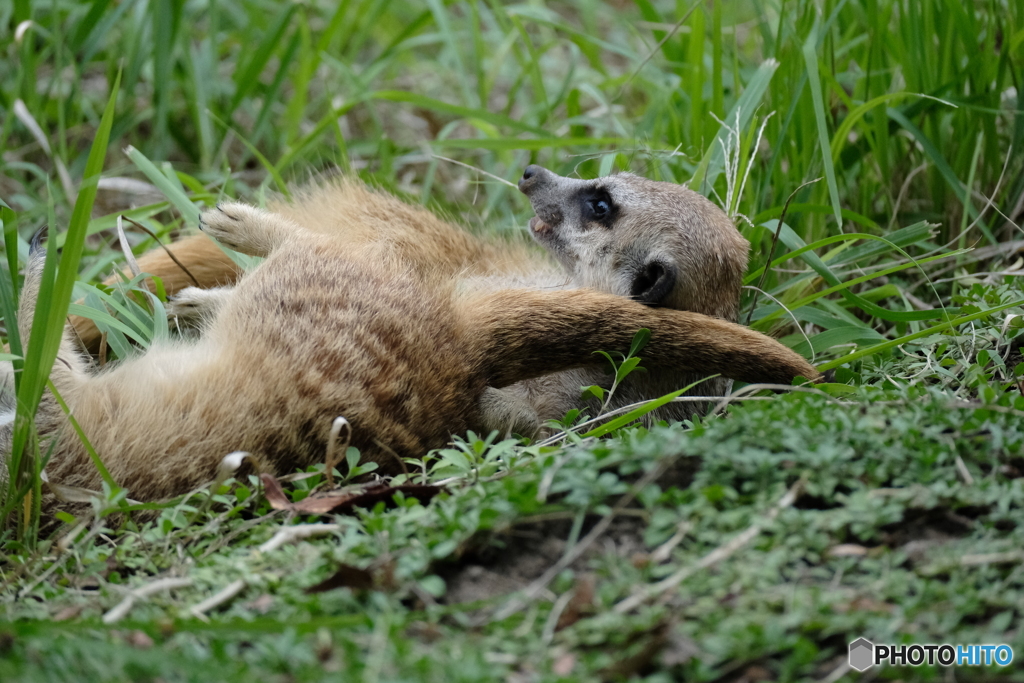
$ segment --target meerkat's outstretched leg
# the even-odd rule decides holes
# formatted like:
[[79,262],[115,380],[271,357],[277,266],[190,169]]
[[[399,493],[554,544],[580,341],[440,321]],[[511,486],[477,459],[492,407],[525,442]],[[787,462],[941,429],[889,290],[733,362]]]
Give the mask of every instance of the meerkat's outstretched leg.
[[651,338],[642,354],[646,365],[682,372],[689,371],[714,374],[746,382],[789,383],[798,375],[817,381],[822,375],[801,356],[769,337],[739,325],[695,313],[665,309],[653,309],[621,297],[589,290],[558,292],[519,290],[504,290],[468,296],[459,308],[467,334],[473,340],[469,345],[477,354],[476,361],[486,375],[488,385],[499,389],[523,380],[576,367],[603,364],[604,359],[593,354],[594,350],[627,351],[638,328],[651,328]]

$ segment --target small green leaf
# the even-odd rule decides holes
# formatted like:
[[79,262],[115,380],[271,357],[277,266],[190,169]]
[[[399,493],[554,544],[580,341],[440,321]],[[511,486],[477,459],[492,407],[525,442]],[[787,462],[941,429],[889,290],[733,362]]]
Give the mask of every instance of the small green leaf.
[[628,355],[631,357],[635,355],[646,346],[650,339],[651,335],[650,329],[646,328],[640,328],[634,336]]
[[350,446],[346,449],[345,458],[350,472],[356,469],[360,460],[360,453],[357,448]]
[[616,371],[616,381],[620,382],[635,370],[644,371],[645,369],[638,366],[641,361],[640,357],[629,357],[623,361]]

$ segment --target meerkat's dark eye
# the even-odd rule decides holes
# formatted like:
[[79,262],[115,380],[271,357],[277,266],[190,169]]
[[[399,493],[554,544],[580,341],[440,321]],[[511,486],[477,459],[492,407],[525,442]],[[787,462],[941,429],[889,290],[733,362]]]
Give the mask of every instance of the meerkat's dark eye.
[[614,222],[616,212],[616,208],[607,192],[602,190],[588,192],[582,198],[582,209],[583,219],[588,222],[595,222],[603,224],[606,227],[611,228]]
[[608,202],[602,199],[592,199],[587,201],[587,208],[594,218],[599,219],[610,213],[610,208]]

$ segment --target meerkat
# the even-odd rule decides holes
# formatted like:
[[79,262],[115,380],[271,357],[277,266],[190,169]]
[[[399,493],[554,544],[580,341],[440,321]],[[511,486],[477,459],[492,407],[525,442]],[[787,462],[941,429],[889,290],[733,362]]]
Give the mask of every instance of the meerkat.
[[[225,204],[202,214],[201,229],[237,251],[266,259],[223,293],[201,336],[157,341],[146,352],[96,371],[67,328],[49,378],[114,479],[138,500],[154,500],[187,492],[211,479],[225,453],[249,451],[264,472],[279,474],[322,462],[333,421],[343,415],[352,426],[352,445],[386,472],[401,471],[401,459],[418,458],[450,441],[451,434],[484,428],[484,394],[532,378],[604,362],[595,350],[625,351],[639,328],[652,330],[644,361],[652,370],[719,373],[742,381],[787,383],[799,375],[816,380],[818,373],[802,357],[766,336],[730,322],[691,312],[649,307],[627,298],[591,289],[495,288],[490,280],[451,276],[474,268],[454,246],[472,238],[451,232],[440,220],[423,238],[437,246],[452,245],[448,257],[409,259],[400,238],[354,243],[343,235],[311,228],[298,211],[289,217],[240,204]],[[50,393],[45,394],[36,422],[43,450],[53,452],[47,467],[50,482],[96,489],[101,481],[84,447]],[[19,311],[20,331],[27,342],[43,255],[37,250],[30,263]],[[388,215],[346,217],[362,223],[351,231],[373,231]],[[484,249],[471,262],[480,265],[496,254]]]
[[[293,202],[273,204],[274,210],[320,232],[342,236],[351,244],[388,242],[414,267],[477,280],[494,288],[522,285],[558,289],[586,287],[633,298],[646,305],[691,311],[736,322],[742,275],[746,270],[749,245],[723,211],[704,197],[680,185],[650,180],[624,173],[594,180],[567,179],[533,164],[525,170],[518,187],[530,200],[537,215],[530,222],[530,233],[548,254],[513,243],[489,241],[441,220],[425,209],[414,207],[350,181],[320,187],[301,193]],[[209,318],[225,289],[242,274],[232,260],[202,234],[169,246],[186,270],[160,250],[139,257],[140,268],[161,277],[168,294],[182,292],[167,309],[183,323]],[[497,429],[531,436],[547,421],[560,419],[572,408],[587,408],[596,413],[600,403],[581,399],[581,387],[610,384],[609,368],[583,368],[522,382],[500,392],[488,391],[484,397]],[[612,410],[701,382],[689,394],[718,397],[726,392],[730,381],[721,377],[700,382],[708,373],[633,373],[619,387],[605,408]],[[646,421],[687,419],[705,409],[701,402],[670,403],[646,417]],[[100,334],[90,320],[74,319],[77,332],[88,347],[94,349]]]

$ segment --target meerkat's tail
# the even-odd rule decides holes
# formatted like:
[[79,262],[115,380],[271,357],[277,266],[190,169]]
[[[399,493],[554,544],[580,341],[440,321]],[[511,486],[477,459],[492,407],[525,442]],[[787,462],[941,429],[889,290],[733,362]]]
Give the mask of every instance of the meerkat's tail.
[[[206,289],[234,284],[242,274],[241,268],[230,259],[225,252],[206,235],[200,234],[183,239],[168,246],[151,250],[137,259],[141,271],[159,277],[163,283],[166,292],[170,297],[183,289],[192,286]],[[89,352],[94,353],[99,349],[101,333],[92,320],[78,316],[68,316],[78,337]],[[105,284],[112,285],[122,280],[117,274],[105,280]],[[154,285],[152,279],[147,279],[144,285],[152,289]],[[125,269],[124,273],[129,279],[132,273]]]
[[478,337],[472,347],[483,350],[477,360],[485,369],[489,385],[498,388],[526,379],[575,367],[606,363],[596,350],[626,352],[638,328],[650,328],[651,340],[639,354],[647,367],[720,375],[745,382],[789,383],[799,375],[818,382],[822,375],[798,354],[769,337],[736,324],[690,312],[649,308],[627,299],[590,290],[560,291],[507,290],[474,294],[466,304],[466,334]]

